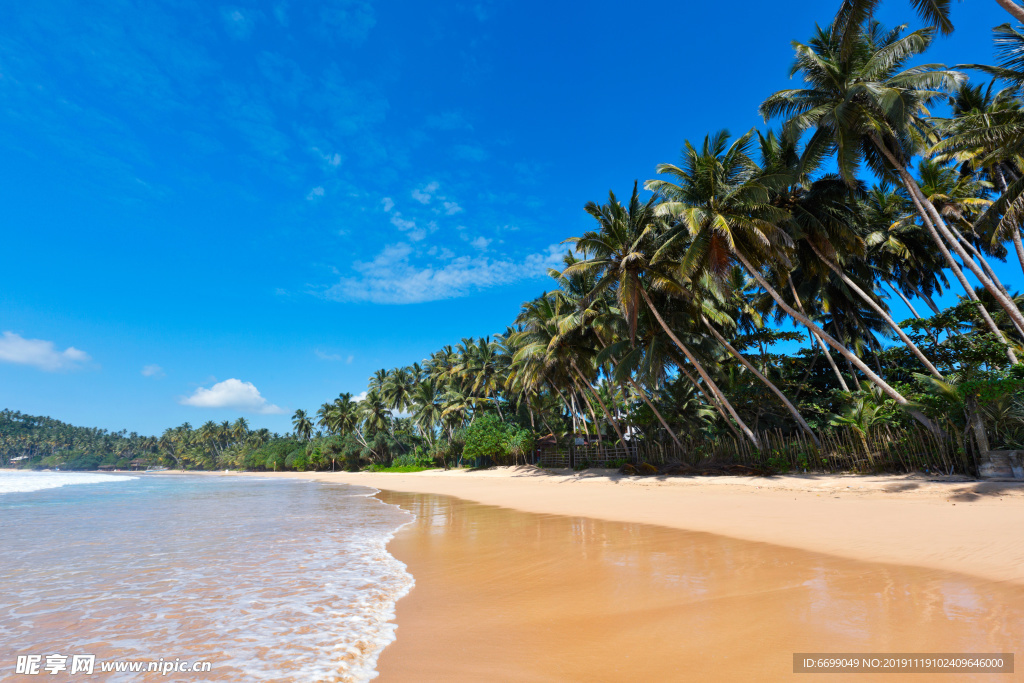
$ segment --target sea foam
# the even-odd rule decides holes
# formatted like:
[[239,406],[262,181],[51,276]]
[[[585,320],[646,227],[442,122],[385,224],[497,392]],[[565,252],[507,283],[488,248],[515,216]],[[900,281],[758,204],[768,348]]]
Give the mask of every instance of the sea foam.
[[0,494],[13,493],[23,493],[71,485],[101,483],[112,483],[136,479],[137,477],[88,473],[16,471],[2,471],[0,475]]

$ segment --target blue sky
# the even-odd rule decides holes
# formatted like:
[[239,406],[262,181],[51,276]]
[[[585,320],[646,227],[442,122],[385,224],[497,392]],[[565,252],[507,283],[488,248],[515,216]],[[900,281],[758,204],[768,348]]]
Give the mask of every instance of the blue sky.
[[[682,143],[723,127],[737,133],[763,124],[755,110],[765,95],[787,86],[792,39],[807,39],[816,21],[827,22],[837,3],[816,1],[712,3],[587,3],[488,0],[446,3],[351,0],[230,4],[111,0],[86,3],[41,0],[0,7],[0,204],[4,236],[0,259],[0,406],[83,424],[153,433],[173,424],[246,416],[252,424],[286,432],[294,408],[312,409],[342,391],[361,392],[373,369],[410,363],[461,337],[501,332],[523,302],[549,286],[542,273],[558,259],[560,241],[590,227],[581,206],[651,177],[656,163],[676,160]],[[990,28],[1009,18],[990,0],[955,5],[956,34],[935,45],[932,60],[951,62],[992,62]],[[889,0],[880,18],[890,24],[915,20],[908,2]],[[1019,268],[998,269],[1010,283],[1020,284]]]

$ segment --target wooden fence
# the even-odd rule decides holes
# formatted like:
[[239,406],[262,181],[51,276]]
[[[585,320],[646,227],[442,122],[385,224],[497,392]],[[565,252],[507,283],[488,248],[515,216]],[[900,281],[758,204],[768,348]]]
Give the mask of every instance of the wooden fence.
[[623,462],[663,465],[681,463],[697,468],[717,466],[742,465],[768,472],[900,472],[923,471],[968,474],[976,474],[976,460],[971,440],[951,427],[942,437],[916,426],[906,427],[882,427],[872,430],[863,438],[852,428],[837,428],[817,432],[820,448],[804,433],[783,434],[780,430],[759,433],[761,447],[757,448],[748,440],[730,436],[711,439],[696,437],[680,437],[681,447],[671,440],[640,440],[614,445],[592,443],[585,446],[564,445],[535,452],[533,459],[535,464],[553,468],[618,466]]

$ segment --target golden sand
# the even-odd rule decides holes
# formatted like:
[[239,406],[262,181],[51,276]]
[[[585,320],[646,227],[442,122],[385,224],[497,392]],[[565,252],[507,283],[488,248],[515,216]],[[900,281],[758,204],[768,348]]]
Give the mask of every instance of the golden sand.
[[[399,532],[389,549],[410,568],[417,585],[397,606],[398,639],[379,658],[380,681],[723,681],[791,679],[793,652],[1011,652],[1024,642],[1024,586],[990,583],[946,572],[849,560],[809,552],[650,525],[521,512],[438,495],[382,491],[380,498],[416,513],[417,521]],[[948,680],[1009,680],[1014,676],[953,676]],[[866,680],[907,680],[905,676],[871,675]]]

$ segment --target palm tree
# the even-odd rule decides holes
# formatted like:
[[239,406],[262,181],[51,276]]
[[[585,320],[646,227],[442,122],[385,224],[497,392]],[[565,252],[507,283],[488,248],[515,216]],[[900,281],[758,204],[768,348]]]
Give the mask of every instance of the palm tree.
[[231,427],[231,435],[236,443],[241,443],[248,437],[249,431],[248,421],[243,417],[238,417]]
[[292,423],[294,431],[297,437],[306,441],[310,439],[313,429],[313,424],[310,420],[306,411],[298,408],[292,416]]
[[[907,169],[915,151],[923,138],[933,134],[927,122],[928,107],[965,81],[963,74],[931,64],[903,69],[909,60],[923,53],[930,44],[935,30],[927,28],[904,35],[901,27],[886,33],[876,21],[867,25],[838,22],[829,30],[820,29],[808,44],[794,43],[797,58],[790,75],[801,74],[809,88],[778,91],[763,102],[760,109],[766,120],[778,116],[790,117],[788,124],[798,130],[815,129],[812,141],[823,138],[831,142],[835,150],[839,172],[852,186],[856,183],[856,172],[863,159],[882,177],[895,175],[907,191],[939,251],[971,297],[971,287],[950,252],[956,254],[1018,325],[1024,328],[1024,316],[967,253]],[[997,333],[994,321],[989,327]]]
[[790,317],[802,324],[835,349],[851,364],[930,429],[938,429],[923,413],[911,407],[909,401],[872,370],[843,344],[827,333],[807,316],[790,306],[766,278],[761,269],[786,271],[791,265],[787,253],[793,246],[792,239],[778,226],[790,216],[787,211],[770,203],[770,193],[757,179],[758,169],[748,154],[752,132],[740,137],[730,145],[726,131],[705,138],[700,152],[688,142],[684,146],[682,167],[666,164],[659,165],[658,172],[672,176],[677,182],[650,180],[645,187],[667,198],[658,208],[660,213],[673,221],[673,227],[666,235],[661,251],[667,251],[675,244],[686,250],[678,255],[680,276],[693,279],[703,275],[722,280],[734,262],[742,266]]
[[379,389],[384,399],[392,409],[402,412],[406,411],[410,406],[412,393],[415,381],[415,377],[409,368],[396,368],[387,373]]
[[[649,308],[662,328],[697,371],[701,378],[750,441],[759,446],[759,439],[743,421],[693,352],[670,328],[647,292],[648,286],[664,289],[677,289],[671,273],[674,265],[662,241],[656,194],[645,204],[640,202],[636,182],[627,208],[620,204],[613,193],[609,192],[609,202],[603,205],[591,202],[584,208],[598,221],[599,229],[565,241],[591,257],[568,266],[562,275],[569,275],[575,272],[594,272],[598,279],[590,296],[595,296],[606,290],[614,291],[619,309],[626,320],[631,341],[635,339],[638,317],[642,302]],[[650,285],[643,280],[654,280]]]
[[432,446],[436,427],[441,423],[443,410],[441,405],[442,397],[438,391],[436,382],[431,379],[424,379],[416,384],[413,391],[412,400],[414,421],[421,433],[427,440]]
[[[1014,70],[998,68],[999,75],[1014,82],[1014,86],[992,94],[995,80],[985,88],[980,84],[974,86],[964,84],[953,99],[953,118],[940,121],[940,129],[946,138],[932,146],[930,152],[939,161],[955,161],[961,164],[963,177],[968,170],[981,171],[998,191],[998,199],[987,207],[975,223],[990,229],[990,247],[1007,238],[1013,243],[1020,265],[1024,270],[1024,244],[1021,237],[1021,220],[1024,215],[1024,183],[1020,169],[1024,167],[1024,111],[1015,93],[1024,82],[1024,65],[1019,56],[1024,46],[1024,35],[1005,24],[995,30],[1003,29],[1015,55],[1010,63],[1018,67]],[[993,68],[977,65],[966,65],[982,69]]]

